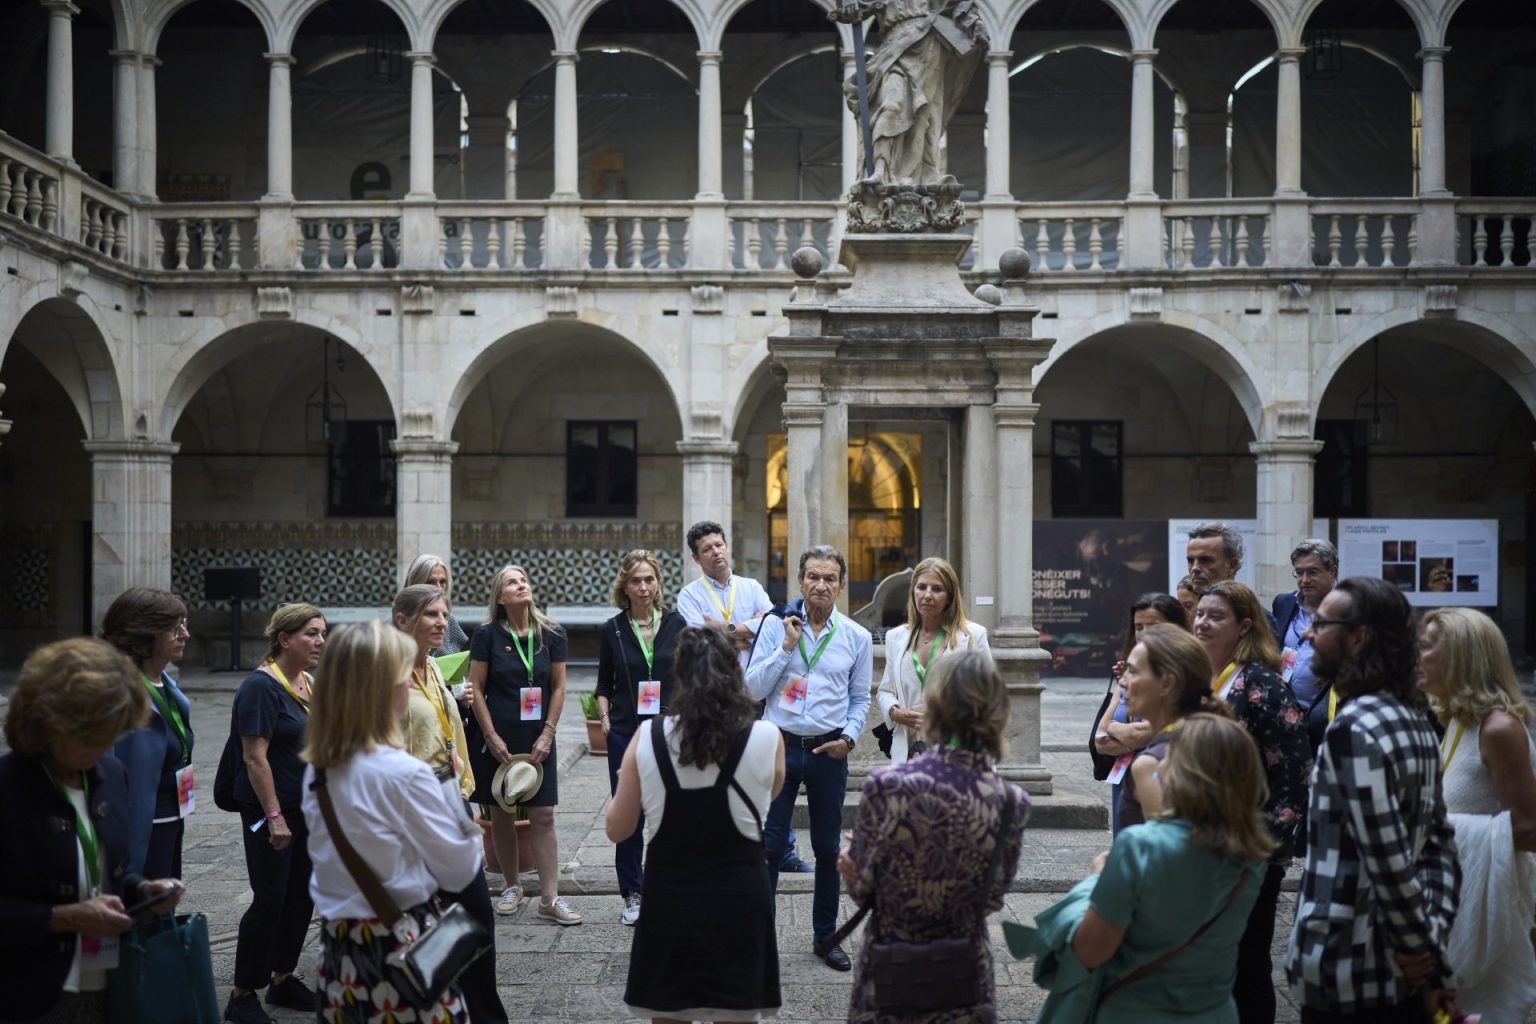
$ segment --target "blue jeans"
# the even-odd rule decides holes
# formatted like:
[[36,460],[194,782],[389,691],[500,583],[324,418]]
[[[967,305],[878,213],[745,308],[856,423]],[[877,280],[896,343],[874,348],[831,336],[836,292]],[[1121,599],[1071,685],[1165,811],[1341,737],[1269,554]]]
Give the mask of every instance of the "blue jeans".
[[[644,817],[642,813],[632,835],[615,845],[615,864],[620,893],[625,896],[642,891],[642,880]],[[611,794],[616,792],[618,774],[626,749],[634,736],[610,730],[607,739],[607,759]]]
[[765,826],[765,845],[771,885],[776,893],[779,870],[786,846],[795,801],[803,783],[807,792],[812,850],[815,858],[815,879],[812,920],[814,939],[819,940],[830,937],[836,930],[841,882],[836,870],[836,861],[840,850],[842,814],[848,771],[847,761],[827,754],[815,754],[786,742],[784,787],[771,805]]

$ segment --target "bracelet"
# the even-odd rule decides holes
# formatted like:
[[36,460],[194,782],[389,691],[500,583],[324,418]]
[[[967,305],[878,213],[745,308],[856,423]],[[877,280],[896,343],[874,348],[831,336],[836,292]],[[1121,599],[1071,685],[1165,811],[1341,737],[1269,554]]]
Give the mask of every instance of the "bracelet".
[[283,813],[280,809],[264,814],[264,820],[269,821],[283,816]]
[[546,722],[543,729],[553,733],[556,731],[556,727],[554,723]]
[[600,716],[600,720],[609,720],[609,713],[601,713]]

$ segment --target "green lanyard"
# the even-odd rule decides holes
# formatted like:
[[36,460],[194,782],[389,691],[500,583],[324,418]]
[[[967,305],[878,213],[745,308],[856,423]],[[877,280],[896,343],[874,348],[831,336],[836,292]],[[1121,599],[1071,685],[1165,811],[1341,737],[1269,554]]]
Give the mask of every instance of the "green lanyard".
[[930,646],[927,659],[920,664],[915,647],[911,652],[911,659],[921,687],[925,684],[929,666],[934,658],[935,653],[942,644],[945,636],[945,630],[941,627]]
[[82,787],[87,814],[82,817],[77,806],[69,797],[65,787],[59,778],[50,759],[44,762],[45,771],[60,793],[70,804],[75,817],[75,828],[84,856],[93,896],[99,892],[101,882],[100,841],[93,822],[89,818],[90,797],[87,773],[81,772]]
[[807,673],[811,672],[825,651],[836,630],[837,625],[835,611],[829,618],[828,627],[826,631],[815,650],[814,655],[807,655],[804,640],[804,632],[798,642],[799,652],[805,662]]
[[528,633],[528,646],[525,654],[521,640],[510,626],[503,622],[503,627],[514,642],[519,657],[525,667],[530,685],[534,684],[535,628],[533,623],[530,623]]
[[[646,661],[648,678],[654,674],[654,643],[648,644],[644,637],[641,633],[637,623],[631,618],[630,623],[632,629],[641,648]],[[653,608],[652,623],[653,632],[657,631],[657,625],[660,615],[659,610]]]
[[180,743],[183,763],[190,764],[190,755],[186,727],[173,703],[163,691],[163,686],[157,686],[142,672],[141,677],[149,691],[150,696],[162,718],[173,731]]

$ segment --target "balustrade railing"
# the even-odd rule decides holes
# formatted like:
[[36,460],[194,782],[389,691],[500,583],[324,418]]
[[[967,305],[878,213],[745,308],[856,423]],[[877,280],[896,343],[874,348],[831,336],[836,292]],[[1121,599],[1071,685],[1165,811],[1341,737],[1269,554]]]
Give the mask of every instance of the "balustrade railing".
[[1165,265],[1173,270],[1254,267],[1266,265],[1270,260],[1269,218],[1271,205],[1260,201],[1237,202],[1222,199],[1168,202],[1163,207]]
[[691,210],[676,203],[655,205],[625,202],[583,204],[581,211],[584,228],[581,237],[581,267],[608,270],[681,269],[689,265],[691,238]]
[[832,250],[839,202],[774,202],[732,203],[729,208],[731,265],[745,271],[788,272],[791,255],[800,247],[809,246],[819,251],[827,265],[834,263],[836,255]]
[[1123,203],[1049,203],[1020,203],[1018,210],[1020,247],[1032,254],[1032,272],[1039,273],[1113,270],[1120,266],[1120,243],[1125,207]]
[[58,233],[59,178],[49,168],[46,158],[29,159],[33,156],[22,147],[9,145],[0,150],[0,215],[8,216],[46,232]]
[[129,203],[111,191],[83,177],[81,183],[80,225],[78,238],[80,243],[109,259],[123,261],[132,258],[131,233],[132,216]]
[[397,266],[399,261],[400,231],[400,208],[394,203],[301,204],[296,205],[300,230],[297,235],[295,261],[297,269],[379,271]]
[[151,266],[156,269],[182,272],[201,271],[237,271],[254,268],[257,264],[255,207],[205,203],[201,204],[161,204],[152,208],[152,241]]
[[1458,223],[1458,257],[1463,263],[1475,267],[1530,267],[1534,265],[1532,227],[1536,220],[1536,202],[1515,200],[1490,201],[1477,200],[1458,202],[1456,207]]
[[1418,244],[1417,225],[1418,203],[1411,201],[1363,199],[1317,201],[1310,204],[1310,250],[1315,265],[1329,267],[1380,268],[1411,265],[1416,261]]
[[545,206],[534,202],[464,202],[439,204],[440,232],[440,255],[445,269],[533,270],[544,266]]

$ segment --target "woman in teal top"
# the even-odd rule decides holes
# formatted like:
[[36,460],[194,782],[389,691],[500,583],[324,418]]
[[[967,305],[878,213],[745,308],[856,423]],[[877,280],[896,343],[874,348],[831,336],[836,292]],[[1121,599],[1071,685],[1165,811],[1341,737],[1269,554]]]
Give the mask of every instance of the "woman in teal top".
[[1262,811],[1265,795],[1264,775],[1255,743],[1234,720],[1201,712],[1176,725],[1160,780],[1166,810],[1161,818],[1121,832],[1110,851],[1095,860],[1096,872],[1037,918],[1035,928],[1006,927],[1015,956],[1036,955],[1035,981],[1052,992],[1036,1020],[1053,1024],[1093,1019],[1099,1024],[1236,1024],[1238,1018],[1231,992],[1236,972],[1237,947],[1263,876],[1263,862],[1273,847]]

